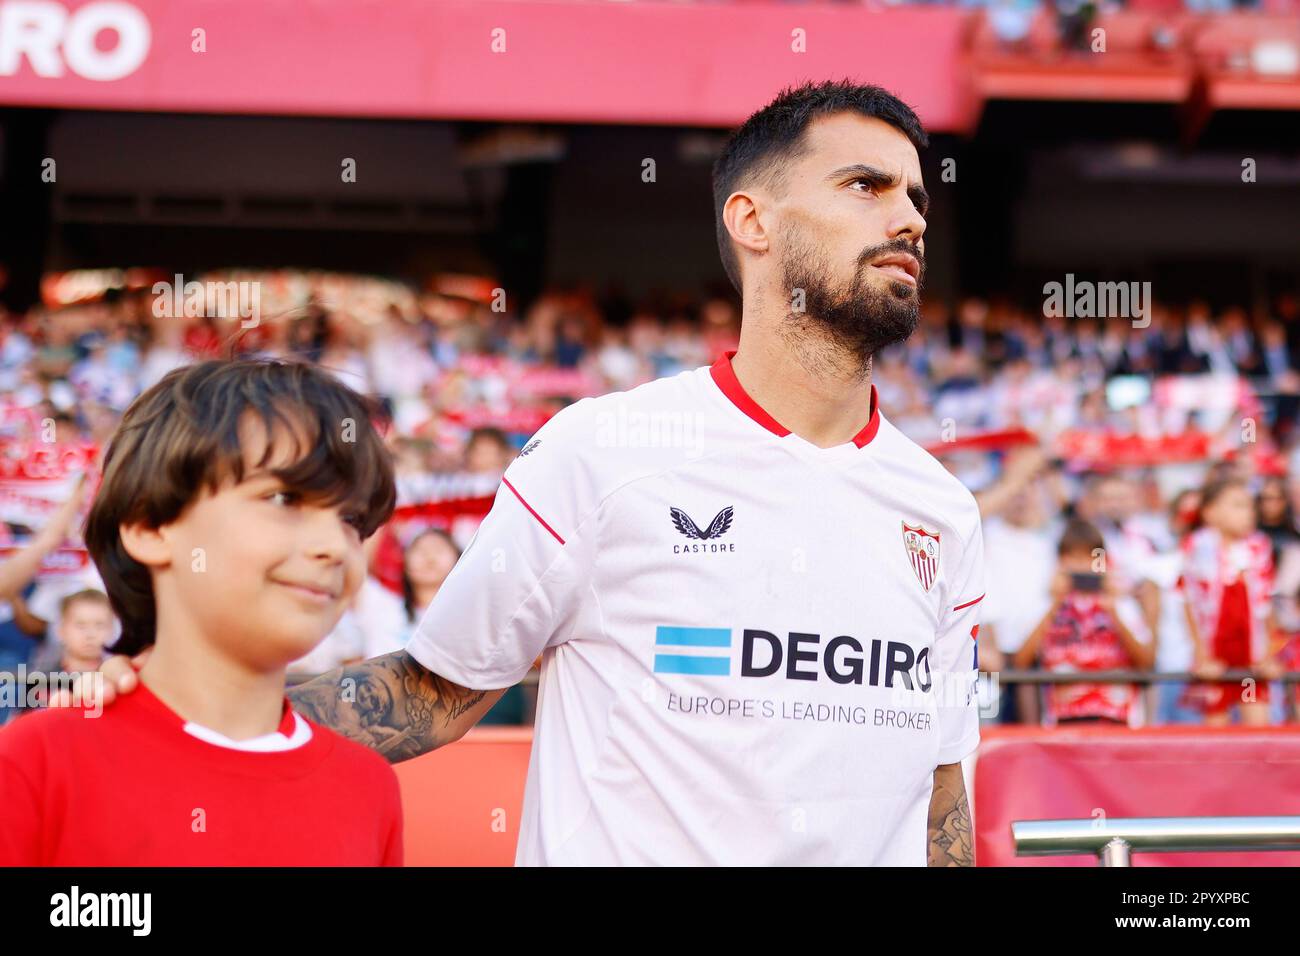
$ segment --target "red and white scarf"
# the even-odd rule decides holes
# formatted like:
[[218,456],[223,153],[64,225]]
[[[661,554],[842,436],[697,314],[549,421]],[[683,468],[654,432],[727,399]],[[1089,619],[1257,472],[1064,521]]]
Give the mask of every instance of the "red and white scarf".
[[1243,574],[1250,608],[1252,659],[1257,661],[1267,654],[1267,625],[1273,581],[1272,553],[1269,538],[1258,530],[1245,538],[1226,545],[1217,529],[1204,527],[1186,536],[1181,545],[1183,567],[1179,585],[1196,622],[1202,645],[1208,649],[1217,629],[1224,588]]

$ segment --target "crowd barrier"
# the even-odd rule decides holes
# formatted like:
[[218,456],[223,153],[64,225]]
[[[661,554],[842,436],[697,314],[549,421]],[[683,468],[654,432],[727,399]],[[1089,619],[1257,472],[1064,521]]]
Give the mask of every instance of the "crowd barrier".
[[514,862],[525,780],[532,741],[532,727],[482,727],[473,729],[461,741],[416,759],[395,765],[401,787],[404,814],[405,860],[408,866],[511,866]]
[[[1268,816],[1294,814],[1300,797],[1300,728],[1293,726],[1259,728],[1175,726],[1137,729],[1090,726],[1066,728],[1007,727],[985,728],[974,771],[974,817],[977,862],[991,866],[1097,866],[1097,860],[1088,856],[1016,857],[1011,830],[1012,821],[1055,819],[1090,819],[1099,822],[1114,818]],[[1133,856],[1133,866],[1300,866],[1300,852],[1213,852],[1145,853]]]
[[[1070,728],[986,727],[974,764],[973,803],[977,862],[982,866],[1097,866],[1095,858],[1077,856],[1017,858],[1012,840],[1011,823],[1018,820],[1190,816],[1270,816],[1295,813],[1300,801],[1300,727],[1240,728],[1164,727],[1139,730],[1090,726]],[[407,865],[508,866],[513,862],[532,735],[531,728],[476,728],[459,743],[397,766],[404,806]],[[1135,866],[1300,866],[1300,852],[1236,852],[1143,853],[1134,857]]]
[[1131,867],[1134,854],[1141,852],[1199,852],[1223,850],[1274,851],[1279,850],[1300,851],[1300,816],[1274,816],[1121,818],[1017,821],[1012,823],[1013,840],[1018,856],[1056,856],[1085,854],[1097,859],[1102,867]]

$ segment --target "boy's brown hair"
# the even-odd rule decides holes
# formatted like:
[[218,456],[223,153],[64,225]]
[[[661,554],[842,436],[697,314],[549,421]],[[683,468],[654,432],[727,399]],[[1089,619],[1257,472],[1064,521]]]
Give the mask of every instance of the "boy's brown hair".
[[110,600],[104,592],[93,588],[87,588],[66,596],[59,602],[59,610],[60,618],[64,617],[76,603],[90,603],[111,608]]
[[270,437],[258,467],[266,465],[281,440],[292,441],[292,464],[270,471],[309,503],[354,509],[362,538],[368,537],[392,515],[396,497],[391,456],[371,421],[379,415],[377,404],[348,388],[324,370],[301,362],[250,359],[209,361],[173,370],[129,406],[104,457],[103,480],[86,520],[85,540],[123,629],[111,652],[135,655],[155,641],[156,609],[150,570],[125,552],[118,528],[138,521],[153,529],[175,521],[204,490],[215,492],[226,479],[243,480],[245,455],[240,443],[240,424],[247,414],[257,415]]

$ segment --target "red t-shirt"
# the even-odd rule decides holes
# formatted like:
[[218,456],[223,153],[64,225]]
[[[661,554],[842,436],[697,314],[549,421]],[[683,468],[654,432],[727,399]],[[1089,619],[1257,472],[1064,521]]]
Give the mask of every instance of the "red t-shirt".
[[[185,721],[142,684],[94,717],[76,707],[37,712],[0,728],[0,865],[44,866],[195,865],[297,866],[327,865],[402,865],[402,823],[398,778],[379,755],[311,721],[309,741],[286,751],[254,752],[210,743],[184,730]],[[286,699],[279,732],[290,736],[296,724]]]
[[[1040,653],[1045,670],[1078,672],[1132,668],[1133,663],[1118,635],[1114,619],[1094,597],[1072,593],[1059,607],[1044,636]],[[1138,692],[1134,685],[1078,683],[1056,685],[1049,688],[1047,698],[1049,722],[1070,719],[1099,717],[1128,724]]]

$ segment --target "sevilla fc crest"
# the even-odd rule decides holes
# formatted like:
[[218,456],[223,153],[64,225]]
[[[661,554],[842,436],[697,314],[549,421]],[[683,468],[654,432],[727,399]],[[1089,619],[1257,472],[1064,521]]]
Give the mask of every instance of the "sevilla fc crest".
[[926,592],[930,590],[937,576],[940,538],[939,534],[927,531],[921,526],[912,527],[903,521],[902,526],[903,542],[910,562],[919,581]]

